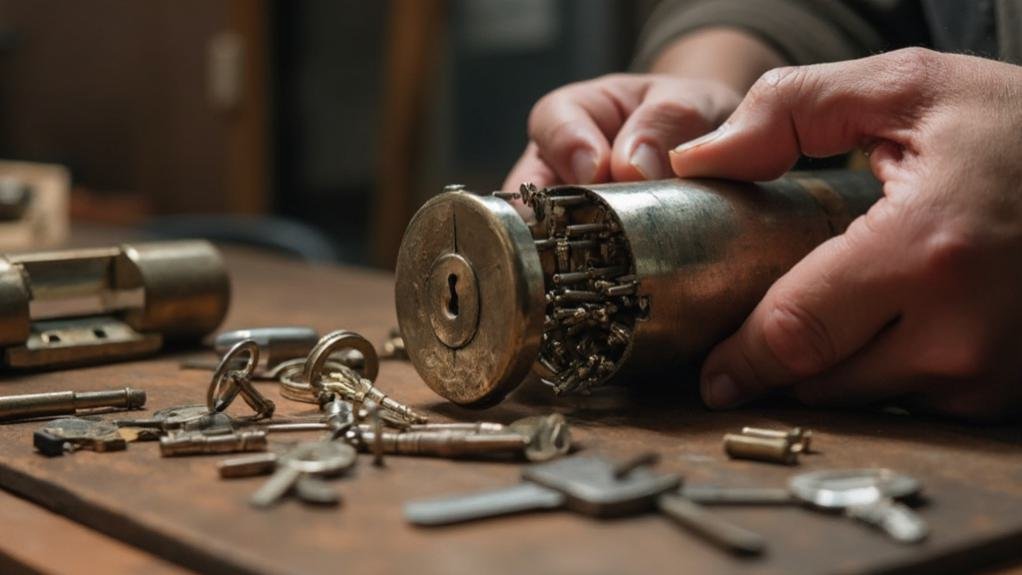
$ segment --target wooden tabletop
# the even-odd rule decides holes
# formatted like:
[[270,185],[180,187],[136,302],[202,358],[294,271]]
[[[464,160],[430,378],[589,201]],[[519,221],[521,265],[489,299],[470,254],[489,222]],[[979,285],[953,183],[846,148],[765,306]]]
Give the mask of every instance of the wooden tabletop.
[[[405,523],[401,505],[409,500],[511,485],[519,479],[521,464],[509,461],[456,461],[392,456],[378,469],[364,455],[353,472],[335,483],[345,500],[339,509],[311,509],[291,500],[267,512],[250,508],[246,499],[265,479],[219,480],[215,469],[219,457],[161,458],[156,443],[135,443],[122,453],[81,452],[51,459],[33,453],[31,436],[38,423],[0,425],[0,486],[141,551],[194,570],[257,573],[505,573],[746,572],[753,573],[946,571],[1022,557],[1022,431],[1016,426],[984,427],[870,411],[819,411],[779,402],[720,414],[704,410],[692,393],[638,394],[619,388],[587,398],[554,401],[544,393],[524,393],[486,411],[469,411],[450,405],[427,389],[409,363],[384,361],[377,384],[387,392],[440,420],[487,420],[505,423],[525,415],[557,411],[567,415],[581,450],[617,457],[648,448],[662,453],[661,469],[682,474],[688,483],[779,487],[794,472],[828,468],[886,466],[914,475],[925,484],[925,503],[918,511],[931,524],[932,536],[920,546],[896,545],[874,531],[839,516],[793,507],[718,509],[720,514],[767,537],[768,554],[754,559],[731,558],[655,514],[603,521],[563,512],[528,514],[444,528],[419,529]],[[245,251],[227,251],[233,282],[233,302],[224,329],[278,325],[310,325],[323,332],[341,328],[357,331],[380,343],[394,324],[393,279],[388,273],[312,266]],[[179,361],[193,351],[186,350],[146,360],[64,371],[6,376],[0,383],[2,394],[65,390],[93,390],[131,385],[149,392],[148,410],[203,401],[209,373],[179,369]],[[722,435],[745,425],[811,427],[819,453],[805,456],[798,467],[728,460],[719,446]],[[311,414],[310,406],[283,400],[271,383],[262,386],[282,414]],[[52,536],[51,528],[31,523],[25,530],[40,539]],[[277,434],[272,443],[275,448],[303,436]],[[82,565],[89,565],[89,551],[78,549]],[[8,505],[0,500],[7,529]]]

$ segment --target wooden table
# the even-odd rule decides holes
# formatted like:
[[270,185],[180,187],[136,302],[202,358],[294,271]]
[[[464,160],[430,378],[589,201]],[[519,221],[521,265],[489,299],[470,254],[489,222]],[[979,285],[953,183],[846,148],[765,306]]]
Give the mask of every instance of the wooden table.
[[[24,531],[12,527],[10,510],[25,502],[1,499],[0,552],[11,555],[8,533],[19,533],[20,541],[60,541],[64,532],[86,526],[114,538],[73,548],[82,567],[103,565],[100,553],[138,553],[112,572],[153,572],[137,567],[146,563],[174,569],[155,556],[194,570],[257,573],[501,573],[748,572],[753,573],[934,571],[1022,558],[1022,430],[1017,426],[981,427],[874,412],[818,411],[783,402],[720,414],[706,411],[692,395],[630,394],[621,388],[591,397],[554,402],[544,394],[526,394],[480,413],[449,405],[425,387],[409,363],[385,361],[377,383],[388,392],[440,420],[486,419],[505,423],[525,415],[557,410],[568,417],[581,448],[617,457],[648,448],[663,454],[661,468],[682,473],[688,482],[779,487],[792,472],[835,467],[887,466],[918,476],[926,486],[927,502],[919,511],[932,524],[932,537],[921,546],[900,546],[847,519],[799,508],[728,508],[718,513],[764,535],[771,545],[765,557],[745,560],[728,557],[657,515],[598,521],[564,512],[517,516],[446,528],[418,529],[404,523],[401,507],[407,500],[503,486],[518,481],[519,464],[499,461],[478,462],[390,457],[383,468],[374,468],[364,456],[354,473],[336,483],[345,500],[340,509],[310,509],[291,500],[268,512],[249,508],[245,499],[264,479],[219,480],[214,466],[219,457],[161,458],[155,443],[133,443],[125,453],[79,453],[50,460],[32,452],[31,435],[38,423],[0,425],[0,486],[78,523],[54,516],[49,523],[26,519]],[[224,328],[307,324],[323,332],[340,328],[352,329],[379,343],[395,323],[392,276],[384,273],[312,266],[234,249],[227,255],[234,283],[234,300]],[[0,382],[0,394],[69,389],[90,390],[129,385],[149,391],[149,410],[203,401],[209,373],[178,369],[184,350],[147,360],[66,371],[8,376]],[[819,454],[807,455],[798,468],[727,460],[720,448],[721,435],[745,425],[802,426],[813,428]],[[284,415],[313,413],[308,406],[283,400],[270,384],[263,388]],[[290,434],[273,437],[276,446],[300,437]]]

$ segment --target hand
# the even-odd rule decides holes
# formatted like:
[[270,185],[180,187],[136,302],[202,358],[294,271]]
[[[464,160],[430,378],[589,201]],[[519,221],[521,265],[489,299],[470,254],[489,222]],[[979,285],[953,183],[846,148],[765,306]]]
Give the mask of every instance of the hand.
[[704,364],[701,381],[703,399],[714,408],[732,407],[777,388],[786,388],[808,404],[857,404],[898,397],[913,407],[970,418],[992,418],[1022,413],[1022,67],[971,57],[909,49],[849,62],[775,70],[765,74],[722,128],[671,152],[671,162],[676,175],[762,180],[778,177],[793,166],[799,155],[830,156],[863,146],[869,153],[871,169],[884,185],[884,197],[842,234],[822,244],[774,284],[738,332],[717,346]]
[[732,112],[740,101],[740,95],[724,84],[710,80],[688,80],[666,75],[611,75],[562,87],[545,96],[534,106],[529,119],[529,145],[503,184],[504,191],[516,191],[523,182],[531,182],[541,187],[564,183],[587,184],[609,181],[629,181],[671,177],[667,153],[677,145],[712,130]]

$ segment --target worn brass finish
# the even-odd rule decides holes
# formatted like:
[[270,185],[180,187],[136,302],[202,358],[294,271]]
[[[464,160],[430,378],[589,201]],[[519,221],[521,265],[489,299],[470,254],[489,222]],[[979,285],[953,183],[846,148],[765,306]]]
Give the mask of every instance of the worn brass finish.
[[121,389],[86,392],[66,391],[6,396],[0,396],[0,421],[7,421],[67,415],[73,415],[79,410],[99,408],[138,409],[146,404],[146,391],[126,387]]
[[760,437],[741,434],[725,434],[723,441],[724,450],[729,457],[737,459],[747,459],[792,465],[798,462],[798,450],[794,449],[795,444],[787,437]]
[[794,446],[795,450],[808,454],[811,450],[811,445],[813,434],[811,430],[796,427],[789,430],[782,430],[752,427],[747,426],[742,428],[741,434],[748,436],[772,438],[787,438]]
[[0,344],[4,349],[4,364],[17,368],[50,368],[128,358],[154,352],[167,340],[195,339],[206,335],[219,325],[227,311],[230,289],[228,277],[218,251],[206,241],[174,241],[101,248],[0,255]]
[[480,197],[464,192],[451,192],[436,197],[423,206],[408,226],[397,261],[396,303],[400,329],[411,361],[427,384],[438,393],[459,404],[480,405],[496,403],[521,382],[534,362],[542,334],[544,301],[542,268],[527,225],[508,203],[495,197]]
[[[536,221],[529,225],[501,197],[479,197],[460,190],[432,198],[417,214],[406,231],[397,267],[397,311],[410,359],[427,384],[443,397],[462,405],[482,407],[498,401],[522,382],[529,366],[558,393],[582,393],[609,381],[632,382],[691,372],[713,346],[737,328],[773,282],[819,244],[840,233],[882,195],[881,185],[869,174],[854,172],[793,173],[777,181],[755,184],[713,180],[671,180],[538,189],[524,185],[519,195],[535,211]],[[452,300],[479,305],[478,326],[465,344],[467,330],[451,330]],[[448,290],[444,291],[433,271],[447,270]],[[461,272],[453,272],[452,254],[457,254]],[[476,281],[462,281],[470,269]]]

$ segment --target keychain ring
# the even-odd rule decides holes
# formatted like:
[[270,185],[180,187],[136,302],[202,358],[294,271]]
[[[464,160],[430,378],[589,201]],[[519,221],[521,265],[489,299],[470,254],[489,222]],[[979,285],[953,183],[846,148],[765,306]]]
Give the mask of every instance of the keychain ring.
[[379,363],[376,351],[372,344],[362,336],[354,332],[343,330],[339,330],[330,333],[321,338],[310,352],[305,362],[304,379],[316,393],[324,388],[320,381],[323,369],[329,357],[338,351],[344,349],[354,349],[362,353],[364,360],[364,365],[361,376],[374,382],[378,374]]
[[[207,391],[207,407],[210,413],[217,412],[217,400],[224,400],[224,408],[233,401],[240,389],[231,379],[232,375],[250,379],[258,364],[260,350],[258,345],[254,340],[248,339],[237,343],[224,354],[214,373]],[[241,369],[235,369],[231,367],[243,354],[247,354],[247,361]]]

